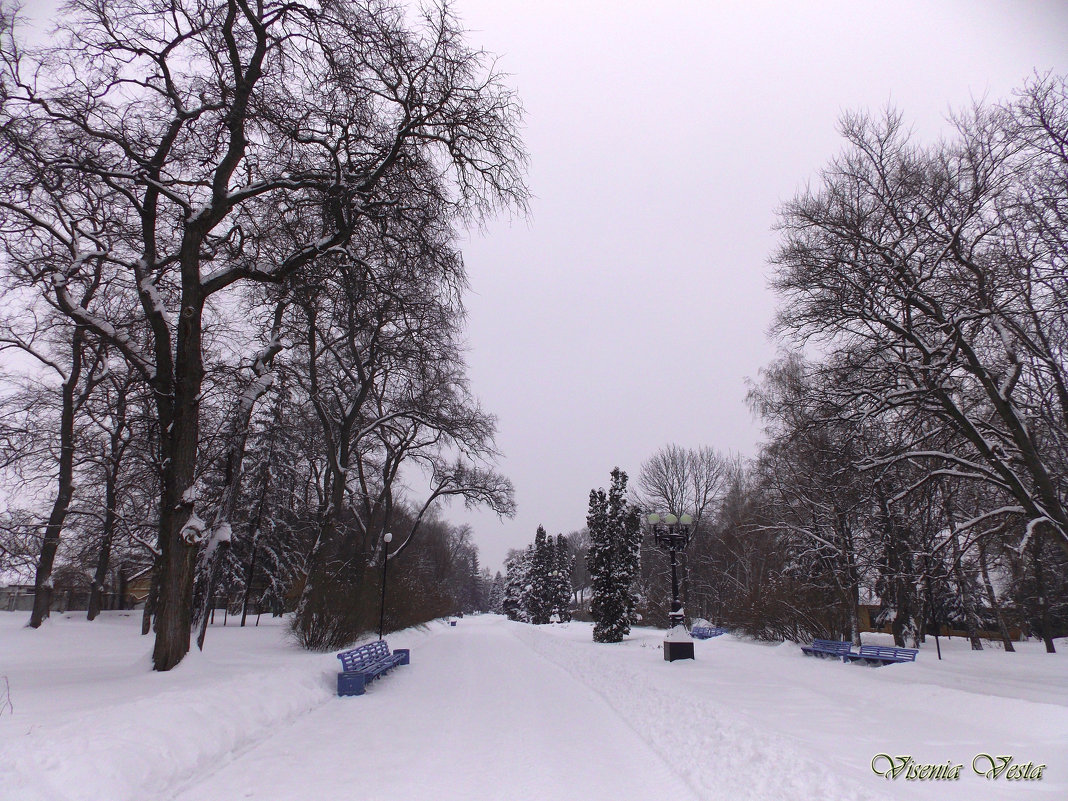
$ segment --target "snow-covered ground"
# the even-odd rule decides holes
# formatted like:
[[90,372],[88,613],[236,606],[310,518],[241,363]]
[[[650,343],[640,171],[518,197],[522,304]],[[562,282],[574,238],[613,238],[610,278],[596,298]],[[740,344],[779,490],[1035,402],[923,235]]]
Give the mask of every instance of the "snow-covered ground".
[[[797,645],[765,645],[725,636],[696,643],[696,661],[664,663],[659,647],[663,632],[639,629],[621,645],[594,645],[588,624],[532,627],[485,615],[390,635],[390,646],[412,648],[412,663],[375,683],[363,697],[335,697],[336,658],[299,651],[275,620],[255,628],[213,627],[204,653],[193,653],[173,672],[156,675],[149,670],[150,639],[139,637],[139,615],[108,613],[91,625],[78,615],[56,617],[37,632],[24,629],[26,613],[0,613],[0,797],[1,801],[177,799],[184,801],[259,799],[566,800],[892,798],[967,799],[1064,799],[1068,790],[1068,655],[1046,655],[1039,644],[1024,644],[1017,655],[991,650],[973,654],[962,641],[944,642],[941,663],[930,643],[914,663],[876,669],[802,657]],[[963,764],[958,780],[912,781],[876,776],[870,762],[878,754],[910,755],[920,764]],[[982,752],[1045,765],[1040,782],[976,776],[971,759]]]

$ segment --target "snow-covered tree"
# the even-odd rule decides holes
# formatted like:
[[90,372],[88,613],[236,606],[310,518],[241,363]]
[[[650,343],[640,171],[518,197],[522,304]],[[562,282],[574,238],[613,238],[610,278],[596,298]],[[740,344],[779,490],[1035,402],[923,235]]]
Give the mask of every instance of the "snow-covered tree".
[[[406,214],[408,190],[414,186],[441,188],[434,201],[451,220],[476,219],[489,209],[525,199],[522,150],[518,135],[519,105],[482,52],[468,46],[458,22],[444,3],[412,16],[396,4],[111,0],[68,4],[53,39],[41,47],[23,46],[15,14],[0,14],[0,152],[0,205],[5,271],[19,271],[93,343],[108,343],[152,389],[160,453],[155,670],[166,671],[178,664],[189,649],[195,566],[217,510],[202,508],[197,484],[209,431],[201,407],[212,388],[212,336],[241,296],[257,285],[308,281],[310,268],[342,251],[358,228],[381,210]],[[86,306],[86,286],[103,287]]]
[[509,618],[539,625],[570,619],[571,578],[574,562],[568,551],[566,541],[561,535],[555,539],[546,533],[545,528],[539,525],[534,541],[522,552],[511,552],[506,562],[507,575],[502,581],[502,593],[501,609]]
[[819,340],[827,354],[822,385],[842,416],[892,427],[897,438],[884,453],[870,456],[866,469],[875,471],[900,462],[925,468],[927,482],[945,477],[980,488],[989,502],[974,515],[955,521],[956,529],[972,536],[1011,517],[1023,518],[1021,551],[1039,528],[1068,554],[1068,484],[1064,479],[1068,448],[1068,368],[1063,355],[1068,295],[1063,278],[1068,250],[1063,233],[1068,164],[1068,77],[1046,77],[1029,81],[1013,105],[975,109],[957,118],[954,137],[929,147],[913,141],[900,115],[847,114],[840,124],[849,148],[823,171],[821,184],[787,204],[781,214],[782,245],[775,256],[773,284],[782,296],[778,329],[799,344]]
[[525,602],[530,622],[536,625],[543,625],[549,623],[553,612],[554,588],[551,574],[554,562],[554,548],[552,539],[548,537],[543,526],[538,526],[533,546],[533,557],[528,571],[525,598]]
[[522,551],[512,551],[505,563],[506,573],[503,590],[502,611],[510,620],[521,621],[528,621],[526,602],[526,591],[530,566],[532,559],[532,548]]
[[590,539],[587,564],[592,580],[593,589],[591,611],[595,624],[593,635],[596,642],[619,642],[628,634],[634,621],[637,601],[634,585],[638,575],[641,533],[639,511],[626,500],[627,474],[617,467],[611,473],[611,485],[607,494],[603,488],[591,491],[587,521]]
[[573,588],[572,581],[575,559],[563,534],[558,534],[556,540],[554,551],[552,593],[552,615],[560,622],[568,622],[571,618],[571,608]]
[[496,614],[504,614],[505,582],[504,576],[498,571],[492,581],[490,586],[488,599],[489,611]]

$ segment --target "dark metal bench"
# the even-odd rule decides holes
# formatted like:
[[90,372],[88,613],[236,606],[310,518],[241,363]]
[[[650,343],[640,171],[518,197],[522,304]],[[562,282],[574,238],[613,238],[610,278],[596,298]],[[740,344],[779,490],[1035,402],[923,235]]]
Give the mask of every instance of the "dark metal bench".
[[918,653],[917,649],[872,645],[862,645],[857,653],[844,654],[844,660],[866,664],[870,666],[880,666],[888,664],[903,662],[914,662]]
[[383,675],[395,666],[410,664],[410,649],[396,649],[391,653],[386,642],[381,639],[338,654],[337,658],[341,661],[343,670],[338,675],[338,695],[343,696],[364,694],[366,684]]
[[722,627],[700,626],[694,626],[691,630],[691,637],[703,640],[722,635],[727,633],[727,629]]
[[814,639],[812,646],[802,647],[803,653],[808,656],[815,656],[821,658],[841,658],[844,662],[850,653],[852,644],[848,641],[841,641]]

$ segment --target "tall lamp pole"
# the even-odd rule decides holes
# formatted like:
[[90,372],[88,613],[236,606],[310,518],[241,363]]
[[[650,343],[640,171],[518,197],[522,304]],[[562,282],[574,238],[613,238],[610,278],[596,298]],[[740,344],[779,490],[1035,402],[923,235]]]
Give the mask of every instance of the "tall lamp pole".
[[384,613],[386,593],[386,587],[388,560],[388,545],[392,540],[392,536],[391,532],[386,532],[383,536],[383,572],[380,613],[379,640],[383,640],[384,624]]
[[664,657],[666,661],[695,658],[693,642],[684,626],[684,615],[679,598],[679,588],[677,572],[677,554],[687,547],[693,530],[694,518],[689,513],[678,516],[669,513],[663,516],[654,513],[647,516],[647,522],[653,533],[655,544],[670,555],[672,590],[671,610],[669,614],[670,630],[664,644]]

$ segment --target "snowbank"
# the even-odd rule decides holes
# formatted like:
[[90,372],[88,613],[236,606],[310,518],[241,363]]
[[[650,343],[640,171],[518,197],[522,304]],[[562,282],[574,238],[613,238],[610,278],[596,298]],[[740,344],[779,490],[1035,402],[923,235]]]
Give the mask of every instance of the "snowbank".
[[38,631],[24,629],[26,613],[0,613],[0,675],[8,676],[13,710],[0,717],[0,798],[4,801],[128,801],[168,797],[171,789],[254,745],[258,739],[333,698],[337,660],[331,655],[305,654],[287,643],[283,627],[210,629],[203,653],[192,652],[176,669],[164,674],[150,672],[151,638],[139,636],[139,619],[108,612],[90,625],[82,615],[56,616]]

